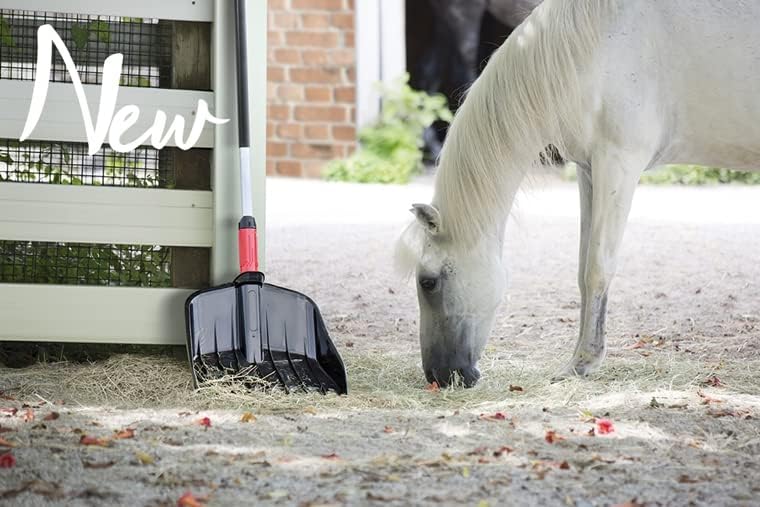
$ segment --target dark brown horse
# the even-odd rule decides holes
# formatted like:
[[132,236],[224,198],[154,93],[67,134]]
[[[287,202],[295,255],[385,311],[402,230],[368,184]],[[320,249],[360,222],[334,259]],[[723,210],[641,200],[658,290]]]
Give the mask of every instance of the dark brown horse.
[[[451,109],[456,110],[464,93],[477,76],[490,55],[532,11],[542,0],[412,0],[407,2],[407,37],[410,49],[411,86],[429,93],[442,93],[447,96]],[[432,158],[436,159],[446,130],[445,125],[435,125],[425,131],[426,148]]]

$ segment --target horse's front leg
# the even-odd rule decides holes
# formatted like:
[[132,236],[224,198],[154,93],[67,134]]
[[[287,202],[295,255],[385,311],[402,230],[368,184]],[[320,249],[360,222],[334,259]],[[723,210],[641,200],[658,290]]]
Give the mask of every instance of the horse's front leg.
[[579,283],[581,298],[580,333],[572,359],[554,379],[558,380],[572,376],[585,376],[597,369],[601,364],[606,354],[605,322],[608,290],[615,272],[619,250],[636,186],[641,173],[640,166],[620,156],[608,154],[593,157],[589,176],[587,169],[581,168],[578,175],[581,198],[581,241],[579,261]]

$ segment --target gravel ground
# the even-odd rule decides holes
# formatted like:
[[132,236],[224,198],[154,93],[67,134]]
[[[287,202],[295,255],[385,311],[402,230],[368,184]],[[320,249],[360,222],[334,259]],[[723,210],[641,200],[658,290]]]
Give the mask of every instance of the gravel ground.
[[[242,404],[205,410],[186,404],[187,392],[142,406],[119,402],[117,386],[103,385],[112,402],[96,404],[67,389],[34,384],[34,367],[22,383],[17,371],[0,382],[6,399],[0,400],[0,436],[14,445],[15,467],[0,470],[0,505],[175,505],[182,494],[189,491],[207,505],[578,505],[760,505],[760,237],[760,189],[748,187],[692,188],[642,187],[637,196],[609,306],[610,354],[604,370],[591,379],[549,384],[549,377],[569,358],[577,330],[577,197],[574,185],[552,181],[538,183],[522,199],[508,230],[506,251],[511,273],[509,300],[501,310],[483,364],[484,379],[474,390],[428,392],[419,365],[414,288],[397,280],[391,266],[392,244],[409,215],[408,204],[430,199],[430,182],[423,180],[406,187],[356,186],[272,179],[269,189],[268,280],[309,293],[319,304],[348,367],[351,394],[342,400],[294,398],[292,402]],[[106,438],[105,447],[80,444],[82,436]],[[54,364],[47,369],[71,375],[70,366]],[[182,373],[183,362],[161,359]],[[252,409],[256,421],[239,422]],[[615,431],[606,435],[604,418]],[[210,428],[198,423],[208,416]],[[54,411],[59,418],[43,420]]]

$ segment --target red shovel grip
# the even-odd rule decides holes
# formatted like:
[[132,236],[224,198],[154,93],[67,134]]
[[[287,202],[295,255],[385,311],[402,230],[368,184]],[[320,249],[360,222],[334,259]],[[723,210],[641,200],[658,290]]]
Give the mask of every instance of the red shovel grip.
[[238,239],[239,249],[239,253],[240,273],[253,272],[258,271],[258,259],[257,236],[256,224],[254,218],[249,216],[244,216],[239,223]]

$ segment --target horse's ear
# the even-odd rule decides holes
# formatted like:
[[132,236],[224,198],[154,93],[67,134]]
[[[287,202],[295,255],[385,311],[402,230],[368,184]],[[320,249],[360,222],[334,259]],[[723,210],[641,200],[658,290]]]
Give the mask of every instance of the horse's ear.
[[439,234],[441,231],[441,219],[439,211],[434,206],[426,204],[413,204],[410,211],[414,214],[417,219],[426,229],[430,234],[435,235]]

